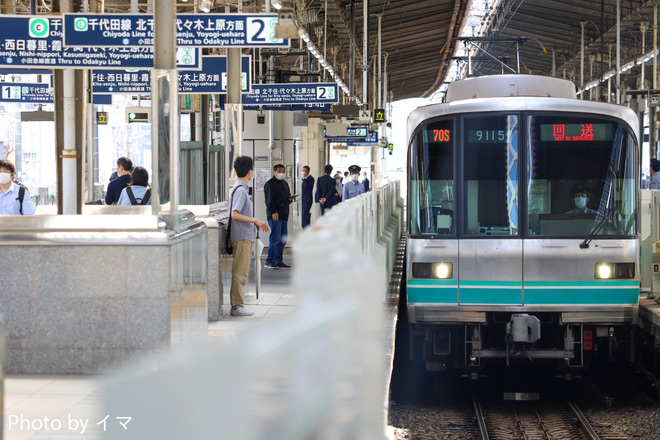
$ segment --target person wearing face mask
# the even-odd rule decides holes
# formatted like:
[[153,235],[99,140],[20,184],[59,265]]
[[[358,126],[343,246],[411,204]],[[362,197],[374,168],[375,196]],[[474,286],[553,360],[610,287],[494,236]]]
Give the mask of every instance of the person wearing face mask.
[[131,159],[127,157],[121,157],[116,161],[117,169],[117,177],[108,184],[108,188],[106,193],[105,202],[108,205],[117,204],[123,189],[127,187],[131,180],[131,173],[133,166]]
[[340,195],[337,191],[335,179],[331,175],[333,168],[329,163],[324,169],[325,175],[319,178],[317,182],[317,187],[315,197],[316,202],[320,203],[321,213],[323,215],[325,211],[338,203],[337,197]]
[[581,185],[575,187],[571,193],[574,204],[574,208],[566,212],[566,214],[587,214],[596,213],[598,212],[587,207],[589,201],[589,197],[590,193],[589,189]]
[[342,201],[345,201],[351,198],[356,197],[360,195],[365,193],[365,189],[362,183],[358,182],[361,168],[357,165],[353,165],[349,167],[350,181],[344,185],[342,197]]
[[293,200],[294,196],[290,194],[289,186],[285,180],[285,168],[283,164],[278,164],[273,167],[273,177],[264,184],[264,192],[268,223],[271,230],[269,241],[268,254],[265,266],[266,268],[281,269],[290,269],[290,266],[283,262],[283,253],[284,247],[287,241],[287,231],[289,212],[289,205]]
[[[27,190],[21,191],[21,185],[14,182],[15,172],[15,165],[9,160],[3,158],[0,162],[0,215],[35,215],[35,209],[29,194]],[[20,197],[22,191],[22,201]]]
[[233,250],[232,276],[230,293],[231,303],[230,316],[254,316],[254,311],[247,309],[244,304],[244,287],[248,278],[250,261],[253,245],[256,239],[255,228],[262,231],[269,231],[268,226],[265,222],[252,217],[253,211],[249,196],[248,184],[254,176],[253,159],[248,156],[240,156],[234,160],[234,169],[238,178],[231,192],[229,202],[231,213],[231,228],[230,232]]
[[342,201],[343,188],[342,177],[341,173],[338,172],[334,177],[335,181],[336,198],[336,202],[338,203]]

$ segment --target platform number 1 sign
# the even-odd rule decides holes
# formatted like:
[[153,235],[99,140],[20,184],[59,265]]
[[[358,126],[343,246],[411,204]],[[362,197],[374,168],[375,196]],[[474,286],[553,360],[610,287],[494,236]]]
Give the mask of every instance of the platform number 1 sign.
[[21,98],[21,87],[19,86],[2,86],[2,98],[5,99],[11,99],[20,100]]
[[317,99],[322,100],[334,100],[335,98],[335,88],[333,87],[317,87]]

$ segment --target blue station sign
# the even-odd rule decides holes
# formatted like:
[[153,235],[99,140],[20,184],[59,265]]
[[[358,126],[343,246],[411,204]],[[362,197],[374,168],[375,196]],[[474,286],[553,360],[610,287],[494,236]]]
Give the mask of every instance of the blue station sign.
[[285,83],[283,84],[253,84],[251,92],[242,94],[242,102],[246,105],[275,105],[298,104],[332,104],[338,102],[338,93],[337,84],[333,83]]
[[[331,104],[289,104],[287,105],[245,105],[243,110],[265,110],[288,111],[303,111],[326,112],[332,111]],[[223,100],[221,108],[224,109],[224,102]]]
[[52,87],[48,84],[42,83],[2,83],[0,86],[0,102],[29,103],[53,103]]
[[[369,127],[347,127],[347,136],[324,136],[329,142],[340,143],[345,143],[349,146],[374,146],[379,144],[378,133],[376,132],[369,132],[361,130]],[[354,136],[355,133],[366,133],[361,136]]]
[[[226,93],[227,80],[226,79],[227,65],[225,56],[202,57],[202,71],[188,70],[179,70],[179,92],[190,94],[217,94]],[[147,94],[151,92],[151,75],[149,70],[144,70],[116,72],[100,70],[92,70],[92,76],[93,94]],[[243,91],[248,92],[251,80],[251,56],[242,56],[242,81]]]
[[[149,46],[141,47],[66,47],[63,42],[63,19],[59,17],[2,16],[0,18],[0,67],[12,67],[21,68],[32,67],[44,69],[63,68],[98,68],[111,69],[152,68],[154,60],[153,48]],[[199,69],[201,62],[200,49],[189,47],[179,47],[177,51],[178,68]]]
[[346,137],[358,137],[363,138],[367,137],[368,133],[368,127],[366,126],[356,126],[352,127],[347,127],[347,132]]
[[[274,31],[278,21],[277,14],[179,14],[176,21],[177,45],[188,47],[289,47],[290,40],[274,38]],[[154,23],[153,16],[149,14],[64,14],[64,42],[66,46],[103,46],[107,47],[154,46]]]

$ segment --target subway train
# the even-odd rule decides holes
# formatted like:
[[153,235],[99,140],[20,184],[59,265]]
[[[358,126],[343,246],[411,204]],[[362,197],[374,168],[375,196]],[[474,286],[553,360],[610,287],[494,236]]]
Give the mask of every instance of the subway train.
[[640,287],[638,225],[640,162],[638,115],[624,106],[576,99],[575,86],[569,80],[529,75],[502,75],[459,80],[448,86],[444,103],[422,106],[409,115],[406,293],[411,358],[424,363],[427,371],[461,370],[476,376],[485,366],[556,363],[567,377],[601,358],[612,359],[628,351],[637,319]]

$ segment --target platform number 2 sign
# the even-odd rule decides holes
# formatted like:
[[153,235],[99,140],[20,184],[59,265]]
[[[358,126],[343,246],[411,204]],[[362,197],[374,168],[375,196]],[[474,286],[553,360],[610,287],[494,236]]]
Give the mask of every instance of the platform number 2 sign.
[[278,17],[272,17],[264,18],[260,17],[247,17],[247,43],[256,45],[260,44],[279,43],[283,40],[275,38],[274,30],[278,23]]
[[19,86],[2,86],[2,98],[5,99],[20,100],[21,98],[21,87]]
[[333,87],[317,87],[317,94],[316,98],[320,100],[334,100],[335,98],[335,88]]

